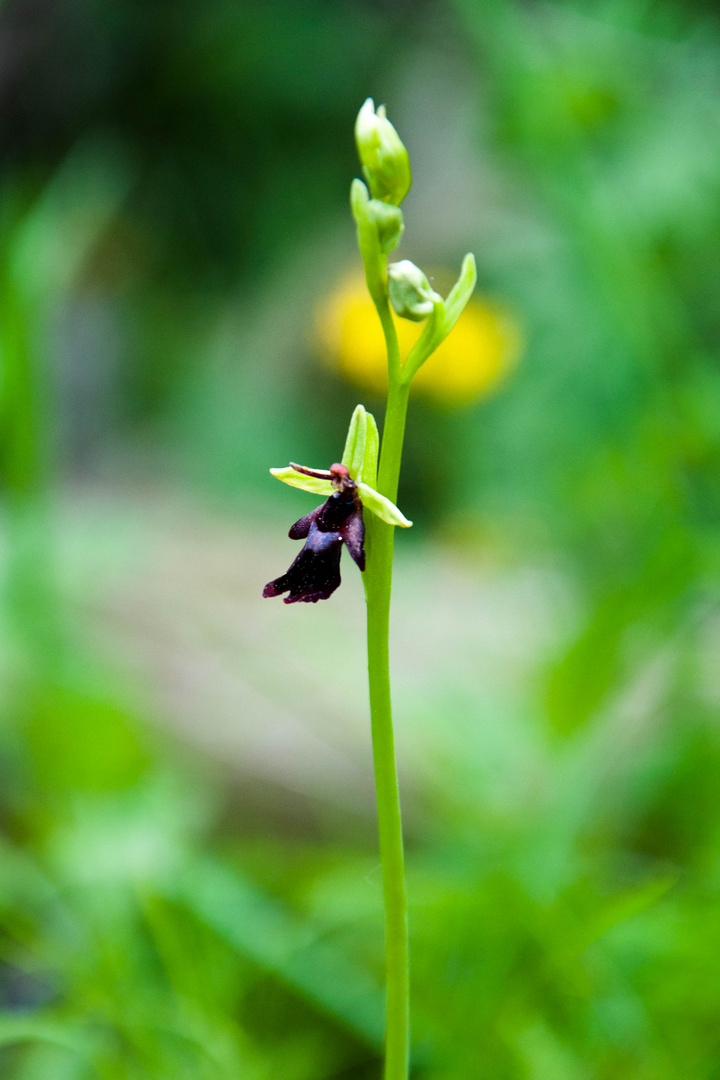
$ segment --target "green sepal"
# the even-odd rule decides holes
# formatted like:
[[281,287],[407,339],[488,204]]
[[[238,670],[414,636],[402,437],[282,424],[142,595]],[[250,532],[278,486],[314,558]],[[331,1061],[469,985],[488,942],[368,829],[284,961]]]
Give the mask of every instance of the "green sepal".
[[288,466],[281,468],[271,468],[270,471],[273,476],[290,486],[305,490],[309,492],[327,497],[333,494],[334,490],[331,481],[305,475]]
[[379,431],[373,414],[366,412],[367,422],[365,448],[361,473],[360,482],[374,486],[377,482],[377,478],[379,454]]
[[358,405],[352,414],[341,463],[346,466],[351,477],[357,482],[376,483],[379,440],[377,425],[373,416],[365,410],[364,406]]
[[[358,493],[364,506],[387,524],[407,528],[413,525],[392,502],[376,490],[379,449],[379,431],[374,417],[360,403],[353,412],[349,426],[342,461],[358,488]],[[289,467],[270,469],[271,474],[288,485],[319,495],[328,497],[335,492],[331,481],[307,475]]]
[[403,368],[403,381],[410,382],[421,366],[439,347],[447,337],[457,322],[469,300],[475,287],[477,279],[476,265],[474,255],[470,253],[464,257],[459,278],[445,301],[439,300],[434,303],[433,311],[424,328],[422,333],[410,352]]
[[[362,406],[358,406],[353,416],[346,446],[346,454],[350,445],[348,460],[344,454],[343,462],[350,472],[350,463],[358,460],[360,440],[358,433],[364,428],[362,461],[360,467],[360,475],[370,475],[374,478],[377,468],[377,459],[378,437],[377,426],[372,415],[366,412]],[[407,528],[413,525],[390,500],[378,492],[369,484],[353,477],[356,481],[359,495],[364,507],[376,515],[387,524]],[[327,497],[335,493],[331,481],[309,476],[289,467],[270,469],[271,474],[288,485],[319,495]]]
[[342,464],[346,466],[351,477],[356,480],[361,478],[366,438],[367,422],[367,414],[363,405],[359,404],[353,412],[349,426],[342,458]]
[[387,524],[406,528],[411,527],[413,523],[405,517],[399,509],[389,499],[382,495],[369,485],[361,482],[358,486],[358,491],[364,507],[372,512]]

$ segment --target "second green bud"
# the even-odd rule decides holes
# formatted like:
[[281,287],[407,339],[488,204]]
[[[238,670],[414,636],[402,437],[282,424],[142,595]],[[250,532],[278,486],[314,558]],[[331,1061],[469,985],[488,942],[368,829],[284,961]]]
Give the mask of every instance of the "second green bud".
[[408,259],[388,265],[388,291],[391,304],[396,314],[409,320],[419,322],[427,318],[433,311],[435,303],[442,302],[442,297],[432,289],[425,274]]

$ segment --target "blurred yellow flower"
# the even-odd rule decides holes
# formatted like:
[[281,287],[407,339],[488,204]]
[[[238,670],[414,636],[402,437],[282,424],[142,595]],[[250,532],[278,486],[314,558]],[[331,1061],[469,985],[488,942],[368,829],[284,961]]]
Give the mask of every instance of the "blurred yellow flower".
[[[442,405],[459,406],[487,396],[517,362],[521,347],[520,329],[510,314],[488,300],[471,299],[451,334],[420,370],[412,384]],[[387,389],[385,344],[378,317],[362,277],[354,274],[347,277],[320,307],[317,314],[317,327],[328,363],[356,386],[381,394]],[[422,331],[424,324],[394,317],[403,360]]]

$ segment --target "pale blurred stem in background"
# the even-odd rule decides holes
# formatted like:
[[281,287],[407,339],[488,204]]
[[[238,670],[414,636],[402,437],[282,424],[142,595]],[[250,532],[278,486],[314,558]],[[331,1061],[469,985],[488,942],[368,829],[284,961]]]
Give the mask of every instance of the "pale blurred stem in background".
[[11,238],[5,236],[0,253],[0,305],[1,309],[0,344],[4,373],[4,381],[1,406],[3,445],[1,469],[5,492],[4,507],[6,550],[2,593],[5,612],[20,649],[21,662],[32,662],[35,669],[57,655],[58,626],[52,584],[52,548],[49,514],[48,417],[46,387],[39,370],[39,313],[13,275]]
[[[367,566],[364,577],[367,606],[368,667],[373,749],[385,915],[386,967],[386,1007],[385,1080],[406,1080],[409,1066],[409,962],[408,929],[402,827],[392,719],[389,662],[389,625],[395,528],[383,522],[373,514],[366,514]],[[409,388],[401,379],[401,364],[397,336],[385,293],[377,280],[372,280],[367,263],[368,283],[382,323],[388,351],[389,390],[384,423],[378,482],[378,490],[394,502],[397,497]]]
[[55,393],[49,368],[49,340],[53,312],[69,297],[96,245],[130,188],[134,174],[113,142],[85,140],[69,154],[42,191],[29,202],[23,185],[8,182],[2,190],[0,228],[0,361],[3,377],[0,387],[0,478],[2,482],[6,552],[0,598],[28,669],[56,679],[63,661],[66,637],[61,615],[56,573],[52,499],[55,482],[56,441],[54,435]]

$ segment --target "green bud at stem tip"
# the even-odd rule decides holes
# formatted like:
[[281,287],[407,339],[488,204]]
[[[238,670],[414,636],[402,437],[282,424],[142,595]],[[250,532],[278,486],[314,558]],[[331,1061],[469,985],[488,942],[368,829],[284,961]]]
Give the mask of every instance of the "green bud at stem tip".
[[384,107],[380,106],[376,113],[373,100],[368,98],[359,111],[355,127],[355,136],[360,160],[371,195],[375,199],[398,206],[406,196],[411,186],[411,174],[409,156],[395,129],[386,116]]

